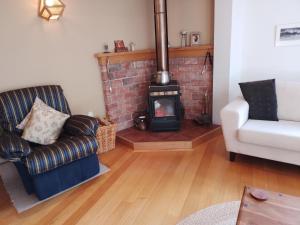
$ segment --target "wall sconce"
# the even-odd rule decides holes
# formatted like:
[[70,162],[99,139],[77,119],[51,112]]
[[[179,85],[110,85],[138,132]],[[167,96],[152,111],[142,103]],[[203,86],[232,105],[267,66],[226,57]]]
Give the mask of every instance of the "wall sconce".
[[40,0],[39,5],[39,16],[49,21],[50,20],[58,20],[63,13],[65,6],[60,0]]

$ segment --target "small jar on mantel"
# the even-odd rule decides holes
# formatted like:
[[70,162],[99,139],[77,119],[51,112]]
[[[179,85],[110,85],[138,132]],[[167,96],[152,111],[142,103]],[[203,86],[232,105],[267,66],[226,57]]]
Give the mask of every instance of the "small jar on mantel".
[[187,47],[188,45],[187,40],[188,42],[188,37],[187,39],[188,35],[188,32],[186,31],[182,31],[180,32],[181,38],[181,47],[184,48],[182,47]]

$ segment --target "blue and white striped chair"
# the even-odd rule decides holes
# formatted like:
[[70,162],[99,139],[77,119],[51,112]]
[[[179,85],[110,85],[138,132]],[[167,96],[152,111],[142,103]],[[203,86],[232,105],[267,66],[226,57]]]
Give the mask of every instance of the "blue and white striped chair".
[[21,130],[15,128],[25,117],[30,111],[36,97],[38,97],[51,107],[61,112],[71,115],[70,109],[61,87],[56,85],[51,85],[19,89],[0,93],[0,124],[4,131],[0,138],[0,156],[5,159],[13,161],[21,177],[28,194],[35,193],[40,200],[44,199],[56,194],[96,175],[99,171],[99,161],[96,153],[98,148],[96,136],[96,131],[98,127],[98,121],[94,118],[81,115],[75,115],[70,117],[65,123],[63,132],[56,143],[46,146],[30,143],[21,138]]

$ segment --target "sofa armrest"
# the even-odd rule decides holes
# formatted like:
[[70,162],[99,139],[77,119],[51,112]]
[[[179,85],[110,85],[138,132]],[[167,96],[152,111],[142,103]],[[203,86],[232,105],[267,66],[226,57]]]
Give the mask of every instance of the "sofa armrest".
[[247,121],[249,116],[249,105],[244,99],[240,98],[237,99],[230,103],[221,110],[221,118],[223,134],[224,135],[227,151],[234,152],[238,152],[237,143],[238,145],[238,140],[237,133],[238,129],[242,127]]
[[81,135],[88,136],[96,136],[96,133],[99,126],[99,123],[97,119],[95,118],[83,115],[73,115],[67,120],[64,126],[64,131],[68,134],[75,136],[83,136]]
[[31,148],[28,142],[20,137],[14,134],[13,134],[5,132],[0,136],[0,156],[5,159],[12,161],[17,161],[24,157],[25,157],[31,153]]

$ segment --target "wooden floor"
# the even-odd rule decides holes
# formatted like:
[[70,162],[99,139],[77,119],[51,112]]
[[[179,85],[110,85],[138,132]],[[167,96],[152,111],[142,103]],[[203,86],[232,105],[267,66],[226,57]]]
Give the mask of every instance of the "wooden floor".
[[16,224],[20,225],[33,224],[45,225],[50,224],[115,225],[175,225],[179,220],[196,211],[213,204],[235,200],[240,200],[244,185],[249,185],[294,195],[300,196],[300,167],[244,156],[238,156],[236,162],[232,163],[227,160],[222,135],[198,146],[195,151],[185,152],[154,152],[138,153],[130,151],[125,146],[119,145],[117,149],[102,156],[102,161],[111,168],[110,172],[96,179],[28,211],[18,215],[10,202],[9,198],[4,189],[1,182],[0,187],[0,224]]

